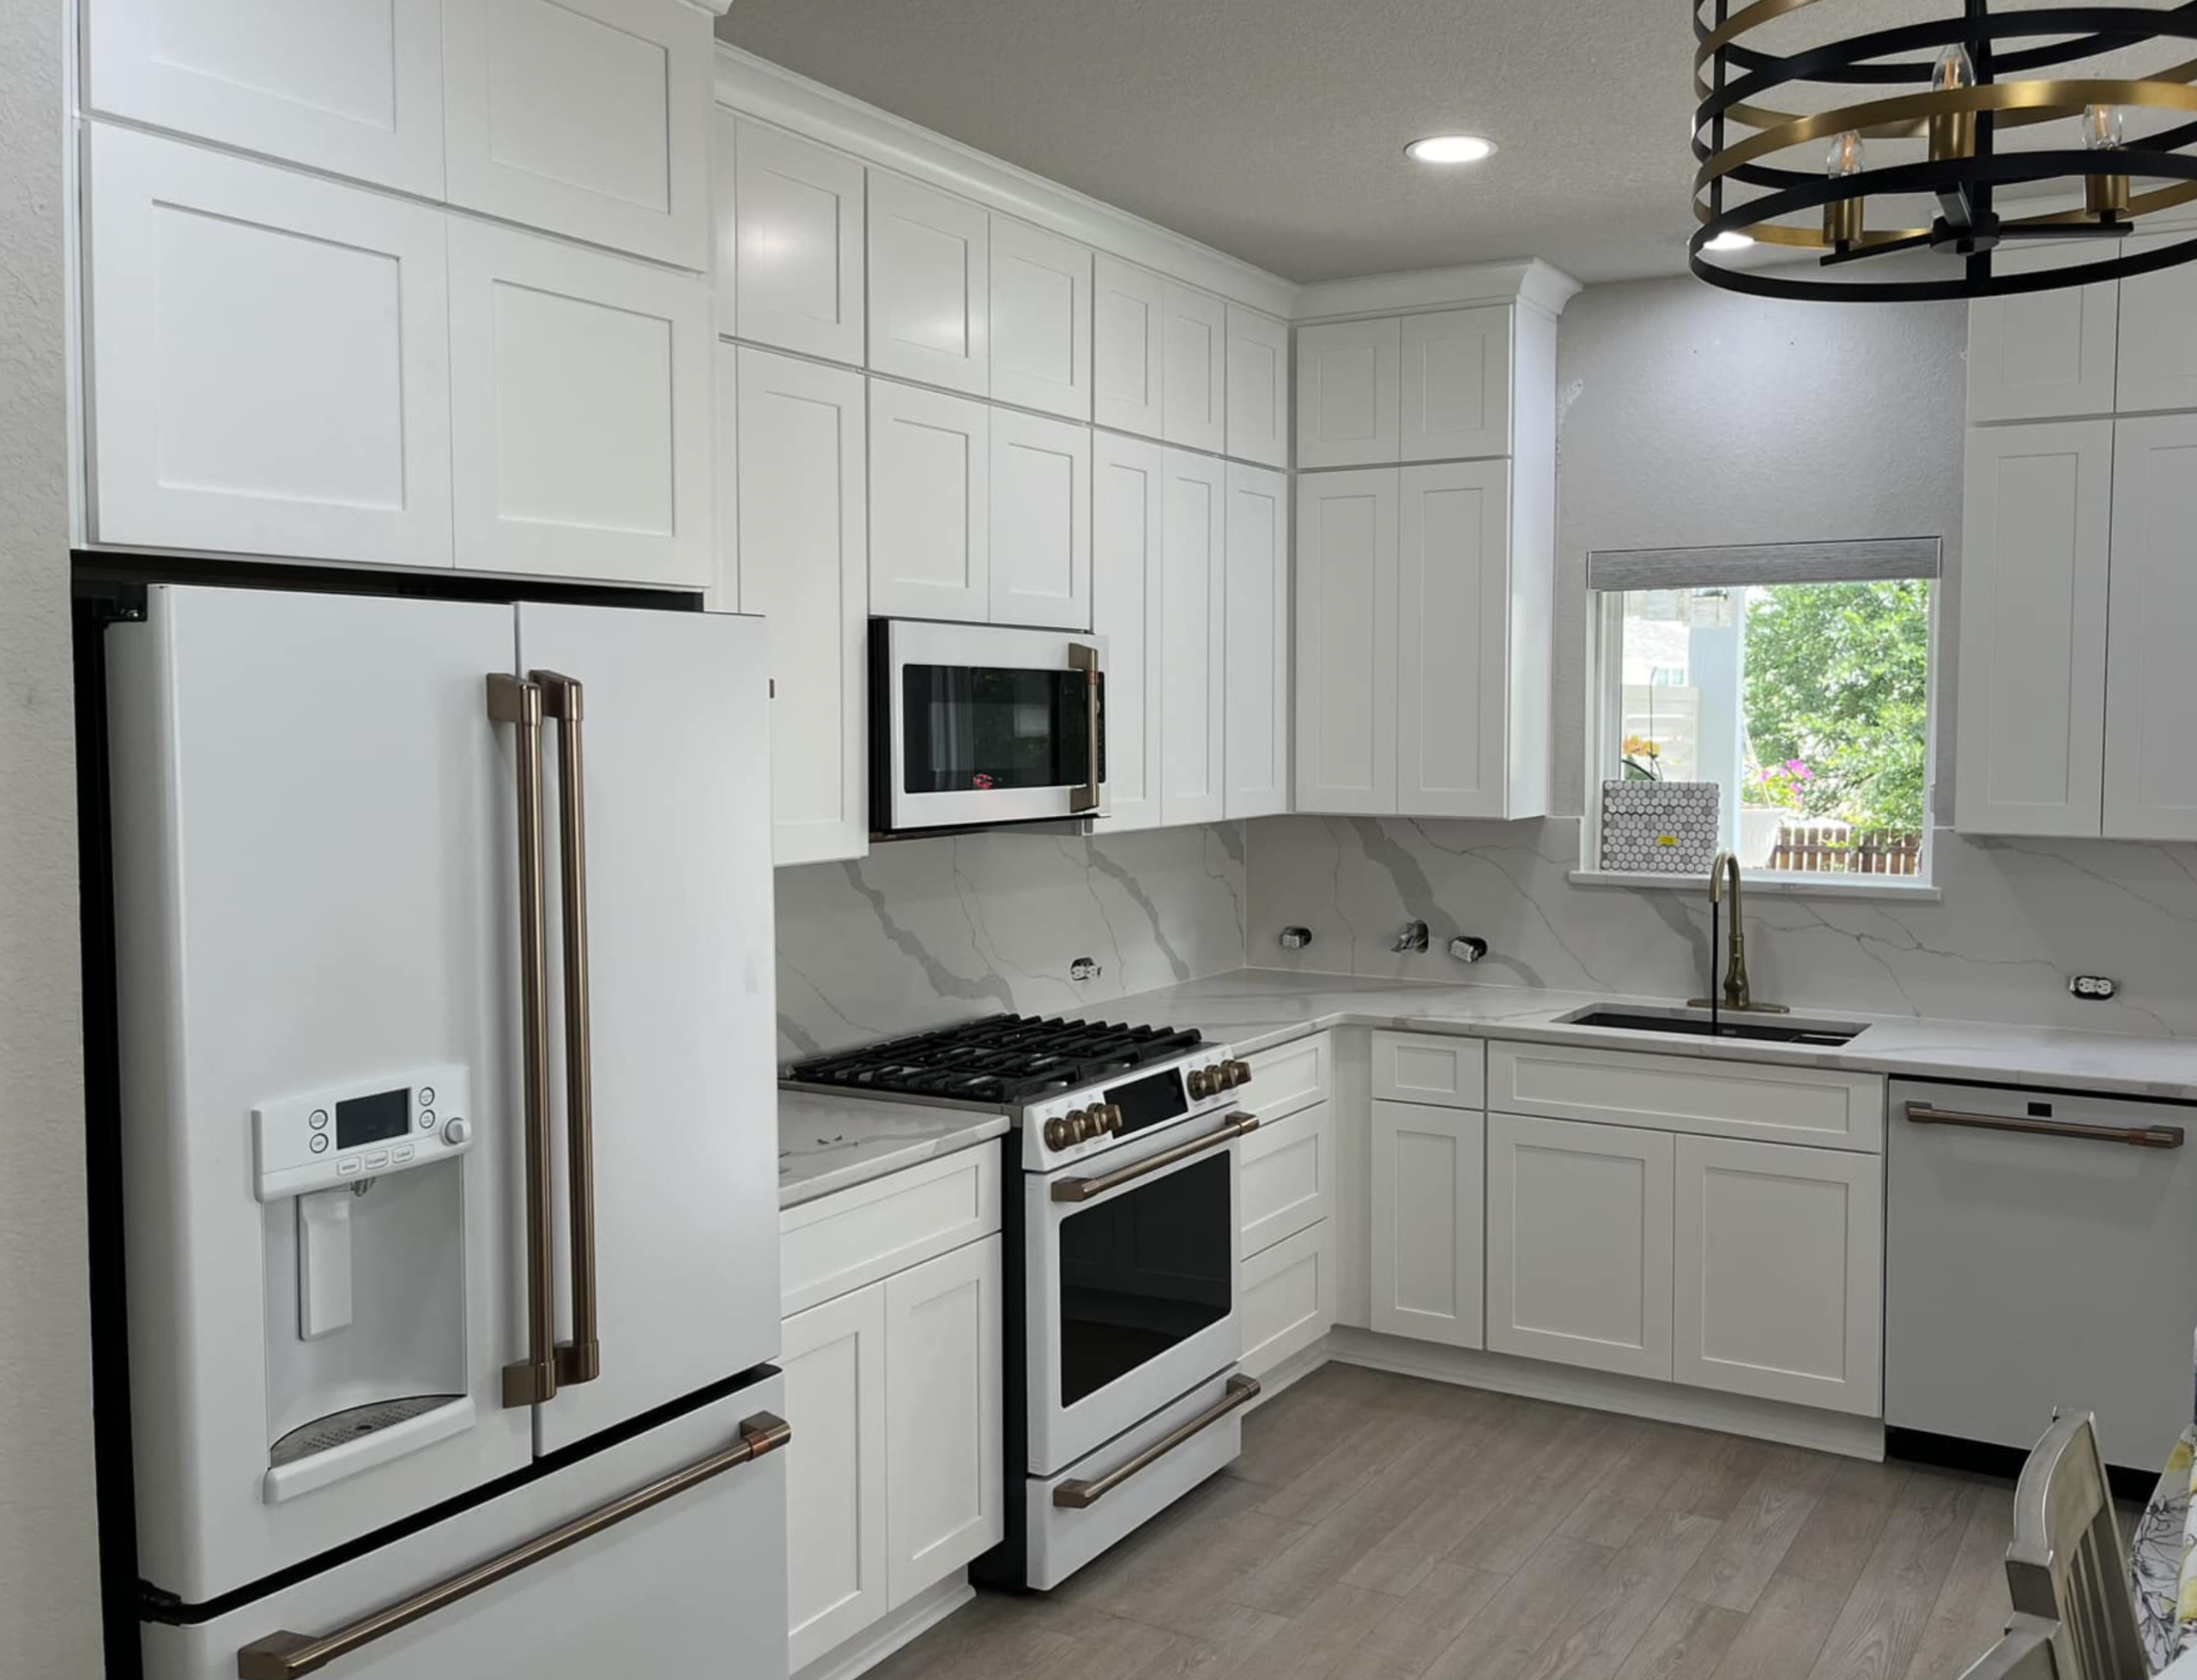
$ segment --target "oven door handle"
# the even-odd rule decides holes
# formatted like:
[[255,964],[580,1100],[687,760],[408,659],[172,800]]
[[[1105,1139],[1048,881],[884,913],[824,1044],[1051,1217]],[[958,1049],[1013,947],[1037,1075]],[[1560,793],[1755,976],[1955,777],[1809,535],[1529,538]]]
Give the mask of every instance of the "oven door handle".
[[1103,1476],[1092,1480],[1073,1479],[1062,1482],[1053,1490],[1052,1504],[1065,1509],[1084,1509],[1258,1396],[1262,1391],[1258,1381],[1239,1373],[1228,1378],[1224,1396],[1217,1404],[1190,1419],[1148,1447]]
[[1256,1129],[1261,1122],[1256,1115],[1240,1112],[1230,1115],[1226,1123],[1215,1131],[1166,1149],[1128,1167],[1094,1177],[1066,1177],[1052,1182],[1050,1200],[1066,1204],[1088,1201],[1232,1141]]

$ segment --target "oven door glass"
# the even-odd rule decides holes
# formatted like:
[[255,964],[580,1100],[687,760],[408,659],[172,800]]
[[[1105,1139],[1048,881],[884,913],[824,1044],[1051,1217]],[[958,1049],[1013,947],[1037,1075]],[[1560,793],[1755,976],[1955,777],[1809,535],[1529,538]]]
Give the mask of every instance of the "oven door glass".
[[1069,1407],[1228,1316],[1232,1310],[1235,1236],[1231,1153],[1223,1151],[1064,1218],[1059,1230],[1061,1403]]
[[901,792],[917,794],[1077,787],[1091,781],[1085,674],[1074,670],[911,663],[901,667],[903,730]]

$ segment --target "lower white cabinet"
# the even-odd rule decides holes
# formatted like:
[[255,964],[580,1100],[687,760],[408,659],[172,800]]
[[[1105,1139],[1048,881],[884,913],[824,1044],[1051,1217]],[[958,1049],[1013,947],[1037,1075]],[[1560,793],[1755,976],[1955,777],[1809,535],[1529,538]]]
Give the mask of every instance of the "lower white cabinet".
[[1241,1277],[1244,1348],[1238,1369],[1256,1378],[1263,1377],[1322,1339],[1335,1326],[1336,1307],[1336,1224],[1323,1219],[1242,1260]]
[[1261,1127],[1244,1139],[1239,1153],[1239,1238],[1243,1253],[1250,1255],[1330,1217],[1335,1196],[1334,1131],[1329,1105],[1322,1102],[1278,1119],[1263,1118]]
[[1686,1135],[1676,1139],[1673,1377],[1693,1386],[1873,1417],[1881,1413],[1883,1325],[1883,1159],[1876,1155]]
[[1487,1116],[1486,1345],[1493,1351],[1640,1377],[1672,1379],[1674,1137],[1667,1133],[1498,1113]]
[[797,1419],[796,1451],[788,1453],[789,1671],[796,1672],[889,1612],[887,1526],[886,1285],[881,1282],[784,1320],[782,1358],[788,1417]]
[[1479,1112],[1411,1103],[1376,1101],[1371,1107],[1371,1327],[1377,1331],[1466,1348],[1483,1346],[1483,1208],[1486,1204],[1486,1117]]

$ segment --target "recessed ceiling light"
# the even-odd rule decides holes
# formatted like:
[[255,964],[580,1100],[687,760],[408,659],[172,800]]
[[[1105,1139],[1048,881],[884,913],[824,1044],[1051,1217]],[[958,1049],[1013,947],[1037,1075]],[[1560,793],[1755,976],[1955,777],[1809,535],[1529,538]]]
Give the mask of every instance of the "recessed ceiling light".
[[1722,233],[1704,243],[1704,250],[1718,252],[1731,252],[1751,248],[1756,242],[1746,234],[1733,231]]
[[1494,142],[1483,137],[1467,134],[1449,134],[1427,136],[1415,141],[1406,148],[1407,155],[1418,161],[1433,164],[1464,164],[1484,160],[1498,149]]

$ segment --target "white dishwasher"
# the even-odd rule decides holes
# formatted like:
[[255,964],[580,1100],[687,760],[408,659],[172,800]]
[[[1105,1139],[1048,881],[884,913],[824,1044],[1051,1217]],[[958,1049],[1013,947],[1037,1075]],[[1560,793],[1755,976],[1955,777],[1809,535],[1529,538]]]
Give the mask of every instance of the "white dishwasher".
[[[2055,1407],[2094,1412],[2108,1462],[2154,1477],[2192,1415],[2192,1333],[2197,1329],[2197,1147],[2185,1146],[2197,1105],[1964,1085],[1894,1081],[1890,1088],[1887,1186],[1885,1418],[1889,1429],[2026,1452],[2045,1429]],[[1894,1433],[1892,1450],[1933,1457],[1929,1442],[1905,1443]]]

